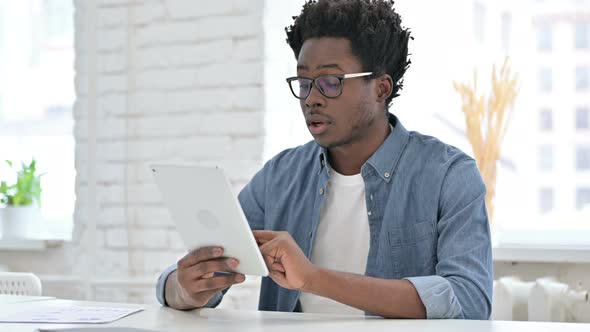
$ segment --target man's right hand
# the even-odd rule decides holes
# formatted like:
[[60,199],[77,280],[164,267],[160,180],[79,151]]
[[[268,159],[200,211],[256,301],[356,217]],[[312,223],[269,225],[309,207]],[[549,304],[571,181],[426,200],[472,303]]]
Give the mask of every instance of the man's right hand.
[[218,247],[203,247],[189,253],[178,261],[178,270],[169,275],[165,287],[165,291],[166,301],[170,307],[183,310],[199,308],[204,306],[218,293],[234,284],[240,283],[245,280],[245,276],[241,274],[231,274],[220,276],[215,276],[214,272],[233,272],[239,263],[236,259],[223,257],[223,249]]

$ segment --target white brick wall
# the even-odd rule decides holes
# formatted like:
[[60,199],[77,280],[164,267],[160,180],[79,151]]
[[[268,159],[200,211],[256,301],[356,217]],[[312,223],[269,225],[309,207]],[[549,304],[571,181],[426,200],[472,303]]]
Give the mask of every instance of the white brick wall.
[[[88,215],[88,109],[96,107],[97,152],[97,253],[96,264],[97,278],[155,278],[160,271],[183,255],[184,251],[178,235],[146,166],[146,162],[161,159],[184,159],[194,161],[224,162],[236,188],[240,188],[261,165],[264,136],[264,81],[262,18],[264,0],[219,0],[203,5],[200,1],[180,0],[141,1],[122,0],[116,1],[76,2],[76,88],[75,119],[77,186],[78,200],[76,204],[75,219],[78,237],[83,237]],[[95,287],[96,299],[153,302],[154,288],[131,288],[111,286]],[[88,39],[94,28],[85,11],[96,3],[97,48],[96,63],[91,63],[93,56],[88,49]],[[90,105],[91,75],[96,71],[97,105]]]
[[[262,164],[262,151],[268,130],[265,126],[265,72],[269,66],[265,61],[268,47],[263,31],[270,0],[218,0],[204,5],[200,0],[75,0],[76,98],[74,109],[76,148],[76,199],[73,243],[41,252],[10,253],[0,252],[0,261],[12,270],[31,271],[41,275],[46,295],[78,299],[85,297],[85,270],[88,263],[87,242],[96,241],[94,298],[103,300],[154,303],[153,284],[146,285],[145,280],[155,281],[159,272],[184,254],[182,244],[167,210],[161,201],[145,162],[158,159],[186,159],[192,161],[209,161],[223,166],[231,176],[236,195]],[[96,108],[96,184],[97,208],[95,238],[89,238],[89,146],[88,109]],[[257,302],[257,280],[231,291],[223,306],[236,307],[237,301],[254,310]],[[282,100],[276,100],[275,114],[283,114]],[[127,279],[141,281],[129,287]],[[93,39],[97,54],[90,54]],[[97,81],[91,82],[95,72]]]

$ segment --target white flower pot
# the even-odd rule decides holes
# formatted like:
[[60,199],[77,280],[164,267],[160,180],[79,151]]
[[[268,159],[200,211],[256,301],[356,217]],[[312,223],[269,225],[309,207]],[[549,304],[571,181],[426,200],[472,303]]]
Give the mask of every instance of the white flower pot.
[[29,226],[35,222],[35,218],[38,216],[39,208],[35,206],[8,206],[0,209],[0,219],[2,227],[2,238],[26,238],[29,231]]

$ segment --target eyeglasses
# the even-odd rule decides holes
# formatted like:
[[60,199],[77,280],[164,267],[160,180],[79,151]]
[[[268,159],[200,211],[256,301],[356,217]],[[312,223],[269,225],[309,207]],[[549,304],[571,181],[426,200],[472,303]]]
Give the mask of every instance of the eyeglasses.
[[356,73],[336,75],[325,75],[313,79],[302,77],[291,77],[286,79],[286,80],[290,87],[292,93],[296,98],[304,100],[310,95],[311,91],[312,85],[323,95],[328,98],[334,98],[339,97],[342,93],[343,79],[362,77],[372,75],[372,72],[365,72],[363,73]]

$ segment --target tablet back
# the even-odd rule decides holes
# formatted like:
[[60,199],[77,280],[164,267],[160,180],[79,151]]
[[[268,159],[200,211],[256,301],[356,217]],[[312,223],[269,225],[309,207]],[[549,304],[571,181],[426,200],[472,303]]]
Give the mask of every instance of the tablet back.
[[240,263],[235,272],[250,275],[265,276],[269,274],[250,228],[239,203],[232,191],[230,183],[220,168],[202,166],[191,164],[151,164],[150,166],[161,194],[187,250],[192,250],[206,246],[219,246],[224,248],[224,257],[232,257],[237,259]]

